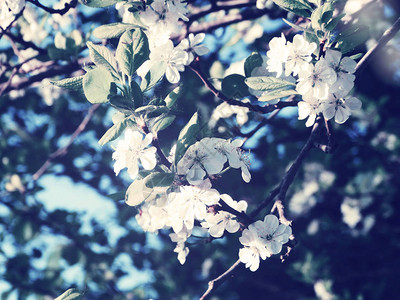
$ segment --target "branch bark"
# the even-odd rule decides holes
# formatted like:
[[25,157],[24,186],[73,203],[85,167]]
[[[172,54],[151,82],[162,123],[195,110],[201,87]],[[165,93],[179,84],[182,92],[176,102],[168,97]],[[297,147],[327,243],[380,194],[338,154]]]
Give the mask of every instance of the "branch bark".
[[358,63],[356,67],[356,74],[361,72],[365,67],[374,57],[397,33],[400,29],[400,16],[393,25],[388,29],[385,32],[374,47],[371,48],[362,58]]

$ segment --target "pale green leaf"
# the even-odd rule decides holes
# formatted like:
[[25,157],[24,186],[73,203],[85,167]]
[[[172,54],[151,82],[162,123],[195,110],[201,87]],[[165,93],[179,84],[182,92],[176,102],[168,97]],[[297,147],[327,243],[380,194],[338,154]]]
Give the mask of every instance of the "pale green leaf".
[[159,131],[163,130],[172,124],[176,117],[177,116],[171,115],[166,115],[168,116],[161,115],[163,116],[160,116],[151,121],[152,125],[151,126],[151,130],[153,134],[157,134]]
[[279,78],[273,77],[263,76],[260,76],[256,77],[250,77],[245,80],[246,84],[251,88],[256,90],[265,91],[280,89],[293,86],[296,86],[296,84]]
[[258,100],[259,101],[269,101],[282,98],[289,96],[299,94],[294,90],[274,90],[272,91],[262,95]]
[[130,30],[125,32],[120,38],[116,52],[116,58],[121,69],[125,74],[132,77],[135,72],[148,58],[150,52],[147,37],[142,30],[138,29],[136,30]]
[[103,68],[96,68],[89,71],[84,75],[83,82],[83,87],[84,93],[88,101],[92,103],[104,103],[109,101],[109,97],[111,85],[113,78],[111,74],[107,70]]
[[159,187],[169,187],[172,183],[174,179],[175,175],[172,173],[168,173],[154,172],[147,176],[144,180],[146,187],[150,188]]
[[143,79],[140,87],[143,92],[148,90],[152,88],[164,75],[167,67],[165,62],[163,61],[159,61],[152,65],[150,69]]
[[200,131],[201,128],[200,128],[198,116],[197,112],[196,112],[185,126],[180,132],[176,146],[175,159],[175,164],[179,161],[186,151],[188,147],[196,142],[196,137]]
[[273,2],[284,9],[292,12],[298,15],[305,17],[310,17],[312,9],[312,7],[304,0],[272,0]]
[[97,8],[101,8],[110,6],[115,4],[118,2],[119,2],[123,0],[80,0],[81,3],[87,6]]
[[103,25],[94,29],[93,34],[96,37],[102,39],[102,38],[107,39],[119,37],[126,31],[138,27],[135,25],[122,23],[118,22],[119,23],[114,23]]
[[61,80],[55,81],[51,81],[52,84],[56,86],[72,90],[78,91],[82,91],[83,87],[82,88],[82,83],[84,76],[82,75],[83,76],[79,76],[70,78],[66,78]]
[[170,92],[164,100],[164,103],[165,101],[167,107],[170,108],[174,105],[177,100],[179,96],[180,90],[181,90],[179,86],[174,89],[174,90]]
[[54,299],[56,300],[79,300],[83,298],[84,292],[82,292],[75,288],[71,288],[66,291],[61,295],[58,297]]
[[90,57],[97,67],[103,67],[113,74],[118,76],[117,67],[117,62],[115,58],[113,53],[107,47],[99,45],[94,44],[91,42],[87,42]]
[[114,140],[120,136],[127,127],[137,127],[137,126],[131,119],[131,117],[127,117],[115,124],[110,128],[107,131],[98,142],[99,145],[102,146],[109,142],[113,141]]

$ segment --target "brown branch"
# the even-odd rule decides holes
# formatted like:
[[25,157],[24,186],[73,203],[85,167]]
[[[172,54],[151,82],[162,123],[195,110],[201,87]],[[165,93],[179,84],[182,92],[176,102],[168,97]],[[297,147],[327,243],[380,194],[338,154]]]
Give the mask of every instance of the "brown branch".
[[255,6],[256,2],[255,0],[232,0],[230,1],[218,1],[211,4],[206,7],[195,9],[197,8],[191,8],[192,13],[189,17],[189,25],[193,22],[211,13],[223,10],[227,10],[246,7],[253,6]]
[[[43,71],[34,75],[21,77],[19,81],[11,84],[4,89],[4,93],[8,92],[12,90],[17,90],[25,88],[30,86],[35,83],[47,78],[60,75],[67,75],[81,69],[81,65],[85,63],[85,62],[89,60],[85,58],[80,60],[77,62],[71,62],[65,65],[61,65],[57,64],[54,60],[51,65],[42,64],[46,66]],[[1,91],[6,83],[2,83],[0,86]]]
[[64,6],[64,8],[60,9],[55,9],[47,7],[43,5],[37,0],[27,0],[27,2],[30,2],[36,6],[42,9],[51,14],[58,14],[63,15],[67,13],[71,8],[75,8],[77,6],[78,2],[78,0],[73,0],[69,3],[65,3]]
[[371,48],[362,58],[358,63],[356,67],[356,73],[359,73],[373,58],[396,34],[400,29],[400,16],[393,25],[388,29],[385,32],[374,47]]
[[32,181],[37,181],[44,173],[50,166],[52,161],[53,160],[58,157],[64,155],[68,152],[68,149],[77,137],[86,127],[88,123],[91,119],[95,111],[100,105],[101,104],[94,104],[89,109],[87,114],[79,125],[71,136],[66,146],[60,148],[51,154],[50,155],[46,161],[40,168],[39,170],[35,172],[32,176]]
[[236,216],[243,221],[243,225],[244,223],[247,227],[250,224],[254,223],[254,220],[247,215],[246,213],[237,211],[237,210],[229,206],[226,202],[221,199],[219,201],[220,206],[215,207],[219,210],[225,211]]
[[190,26],[187,30],[187,34],[190,33],[196,34],[197,33],[204,33],[211,32],[219,28],[225,27],[234,24],[247,20],[251,20],[256,19],[265,15],[267,15],[273,19],[284,17],[286,13],[284,10],[271,9],[271,10],[267,9],[261,10],[258,9],[254,8],[248,9],[234,15],[227,15],[214,21],[206,22],[199,24]]
[[266,114],[264,113],[269,113],[275,110],[290,106],[297,106],[297,101],[279,102],[277,104],[271,105],[261,106],[257,105],[253,105],[250,103],[237,100],[226,97],[222,92],[218,91],[210,81],[206,77],[202,72],[199,67],[198,63],[198,59],[189,66],[196,74],[197,74],[204,84],[216,97],[229,104],[248,108],[252,111],[261,113]]
[[277,195],[279,195],[279,199],[284,202],[287,190],[292,183],[300,167],[302,162],[307,154],[308,154],[310,150],[314,145],[314,140],[319,130],[320,126],[321,119],[318,119],[314,126],[306,143],[303,147],[293,163],[282,179],[279,185],[272,190],[267,198],[249,215],[251,218],[255,218],[261,211],[263,209],[271,203]]
[[209,282],[207,291],[201,296],[200,300],[203,300],[210,296],[211,292],[217,288],[228,279],[232,277],[236,268],[240,265],[241,262],[239,258],[229,269],[228,269],[222,274],[216,278],[210,281]]
[[285,216],[284,212],[284,208],[283,204],[281,200],[276,200],[274,203],[273,208],[272,206],[271,213],[272,213],[276,210],[277,210],[279,217],[280,224],[281,223],[285,225],[290,226],[291,226],[292,221],[289,221]]

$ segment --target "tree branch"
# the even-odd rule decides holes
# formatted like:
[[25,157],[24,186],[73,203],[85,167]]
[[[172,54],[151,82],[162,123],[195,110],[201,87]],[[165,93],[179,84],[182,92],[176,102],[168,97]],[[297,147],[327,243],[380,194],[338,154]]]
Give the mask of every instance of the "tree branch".
[[239,258],[229,269],[228,269],[222,274],[216,278],[210,281],[209,282],[207,291],[201,296],[200,300],[203,300],[210,296],[211,292],[217,288],[224,282],[228,279],[232,277],[236,268],[240,265],[241,262]]
[[66,154],[70,146],[81,132],[85,129],[88,123],[91,119],[95,111],[100,105],[101,104],[94,104],[89,109],[87,114],[84,118],[71,136],[66,146],[60,148],[51,154],[44,164],[41,166],[39,170],[35,172],[32,176],[32,181],[37,181],[44,173],[50,166],[52,161],[53,160],[58,157]]
[[385,32],[374,47],[371,48],[362,58],[358,63],[356,67],[356,73],[359,73],[373,58],[396,34],[400,29],[400,16],[393,25],[388,29]]
[[40,0],[26,0],[26,1],[31,3],[40,8],[51,14],[58,14],[63,15],[67,13],[71,8],[75,8],[77,6],[78,2],[78,0],[73,0],[69,3],[65,3],[64,6],[64,8],[60,9],[55,9],[47,7],[43,5],[38,1]]

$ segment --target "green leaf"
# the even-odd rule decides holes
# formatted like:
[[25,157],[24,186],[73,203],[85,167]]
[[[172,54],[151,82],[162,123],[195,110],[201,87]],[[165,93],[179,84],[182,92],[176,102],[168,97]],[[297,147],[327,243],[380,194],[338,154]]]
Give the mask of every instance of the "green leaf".
[[96,37],[100,39],[107,39],[119,37],[126,31],[138,27],[135,25],[122,23],[118,22],[119,23],[114,23],[103,25],[94,29],[93,34]]
[[149,48],[147,37],[142,30],[138,29],[136,30],[130,30],[125,32],[121,37],[118,44],[116,52],[116,58],[121,69],[125,74],[132,77],[136,70],[142,65],[144,61],[148,60],[150,51]]
[[298,15],[305,17],[310,17],[312,9],[312,8],[306,1],[302,0],[272,0],[273,2],[284,9],[292,12]]
[[251,72],[256,68],[259,67],[263,64],[263,60],[261,55],[259,53],[255,52],[254,52],[245,60],[244,67],[245,75],[246,77],[250,77],[251,76]]
[[117,70],[117,62],[113,54],[107,47],[99,45],[96,45],[91,42],[87,42],[90,57],[97,67],[103,67],[113,74],[117,76],[118,77],[119,76]]
[[328,2],[314,10],[311,16],[311,20],[312,26],[315,29],[320,29],[322,28],[321,24],[326,24],[332,17],[334,9],[332,2]]
[[126,97],[119,95],[114,95],[110,97],[110,104],[118,110],[124,113],[129,114],[133,112],[135,107],[134,106],[134,102],[130,99]]
[[109,97],[111,86],[113,79],[112,75],[104,68],[99,67],[89,71],[84,75],[83,82],[83,87],[84,93],[88,101],[92,103],[105,103],[109,101]]
[[82,91],[83,87],[82,84],[84,76],[83,75],[81,76],[74,77],[70,78],[66,78],[58,81],[51,81],[51,85],[52,84],[56,86],[72,90],[78,91]]
[[[141,204],[142,202],[147,201],[151,201],[157,197],[157,195],[161,194],[165,194],[165,189],[153,188],[148,188],[145,184],[146,178],[152,174],[151,172],[150,175],[141,179],[136,179],[128,188],[125,196],[125,200],[129,206],[136,206]],[[138,173],[141,174],[142,172]]]
[[249,95],[250,95],[247,85],[245,83],[245,77],[241,75],[237,74],[231,74],[224,78],[221,85],[222,91],[225,96],[229,98],[240,99],[241,99]]
[[78,289],[72,288],[66,291],[61,295],[54,300],[79,300],[83,298],[84,292],[79,291]]
[[166,116],[162,115],[149,122],[152,123],[151,128],[152,133],[155,135],[160,131],[163,130],[172,124],[176,117],[175,115],[168,115]]
[[193,114],[193,115],[189,121],[185,126],[180,132],[176,146],[175,157],[175,165],[179,161],[186,151],[188,147],[196,142],[196,137],[198,133],[199,133],[201,128],[200,128],[198,116],[197,112]]
[[367,26],[358,26],[354,27],[352,26],[351,28],[345,31],[340,34],[339,35],[337,39],[337,47],[341,49],[342,54],[345,54],[351,51],[361,44],[365,43],[369,38],[369,31]]
[[263,76],[260,76],[256,77],[250,77],[245,80],[246,84],[251,88],[256,90],[265,91],[280,89],[293,86],[296,86],[296,84],[279,78],[273,77]]
[[156,107],[148,112],[147,111],[147,115],[146,113],[147,118],[153,118],[157,117],[161,115],[169,112],[169,109],[167,107],[163,106],[158,106],[160,107]]
[[118,2],[119,2],[123,0],[80,0],[81,3],[87,6],[97,8],[101,8],[110,6],[115,4]]
[[109,142],[113,141],[114,140],[119,137],[128,126],[131,127],[137,127],[137,126],[131,119],[131,117],[127,117],[115,124],[110,128],[107,131],[98,142],[99,145],[102,146]]
[[140,86],[135,82],[137,81],[132,80],[130,86],[133,100],[135,109],[136,108],[141,107],[143,104],[143,93],[140,88]]
[[307,28],[302,27],[287,20],[283,18],[283,21],[293,28],[299,31],[302,31],[308,33],[313,34],[315,35],[314,31]]
[[325,30],[329,31],[333,31],[336,27],[339,22],[345,15],[346,14],[342,14],[340,15],[335,17],[330,20],[325,26]]
[[164,75],[165,74],[167,65],[164,61],[160,61],[152,65],[150,69],[143,79],[140,87],[143,92],[148,90],[152,88]]
[[164,103],[165,101],[167,107],[170,108],[174,105],[179,96],[180,90],[181,90],[179,86],[172,91],[168,94],[164,100]]
[[364,54],[362,53],[358,53],[349,57],[350,58],[354,60],[357,60],[361,58]]
[[144,179],[145,185],[145,186],[149,188],[160,187],[169,187],[172,183],[174,179],[175,175],[176,174],[170,173],[153,172]]
[[258,100],[259,101],[269,101],[282,98],[285,97],[298,94],[295,90],[274,90],[272,91],[267,93],[261,96]]

